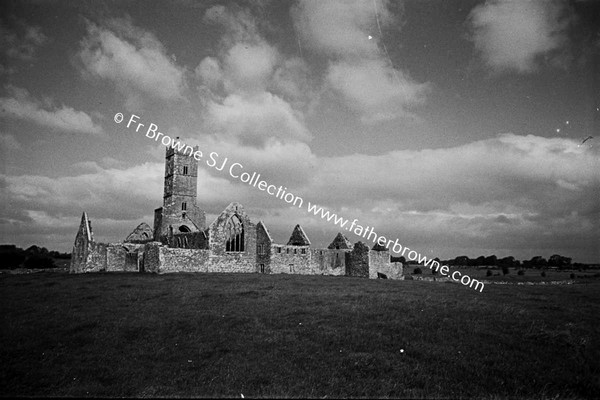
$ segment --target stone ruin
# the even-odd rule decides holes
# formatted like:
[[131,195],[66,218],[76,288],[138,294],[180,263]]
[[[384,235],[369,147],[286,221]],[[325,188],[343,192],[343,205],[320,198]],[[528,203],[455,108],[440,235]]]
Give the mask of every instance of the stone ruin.
[[164,185],[163,206],[155,210],[153,228],[144,222],[137,226],[122,242],[111,244],[95,242],[90,221],[84,211],[75,240],[70,267],[70,273],[117,271],[166,273],[171,272],[228,272],[278,274],[338,275],[371,278],[403,279],[402,263],[391,263],[389,249],[376,244],[372,249],[360,242],[353,245],[342,233],[338,233],[329,246],[323,249],[312,248],[308,237],[300,225],[295,226],[286,245],[275,243],[263,222],[253,223],[241,204],[236,202],[231,203],[210,225],[206,226],[205,212],[197,206],[196,199],[198,162],[190,155],[168,148],[166,152]]

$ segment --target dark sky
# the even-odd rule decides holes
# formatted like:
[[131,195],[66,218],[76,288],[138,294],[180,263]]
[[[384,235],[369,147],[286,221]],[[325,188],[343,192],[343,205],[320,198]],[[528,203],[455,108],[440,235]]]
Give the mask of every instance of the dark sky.
[[[600,159],[597,141],[600,134],[600,1],[353,1],[331,0],[323,1],[92,1],[3,1],[0,15],[1,51],[0,138],[2,193],[0,242],[70,250],[82,211],[88,211],[98,240],[120,241],[141,221],[152,223],[153,208],[161,206],[164,146],[112,120],[115,113],[136,114],[145,124],[156,123],[162,132],[200,146],[206,154],[213,151],[310,201],[377,230],[424,254],[447,258],[462,255],[511,255],[522,259],[559,253],[581,262],[600,262]],[[243,203],[255,221],[263,219],[277,241],[286,242],[295,224],[300,223],[315,246],[327,246],[339,228],[204,165],[200,171],[198,201],[212,219],[233,200]],[[352,242],[360,239],[347,231]]]

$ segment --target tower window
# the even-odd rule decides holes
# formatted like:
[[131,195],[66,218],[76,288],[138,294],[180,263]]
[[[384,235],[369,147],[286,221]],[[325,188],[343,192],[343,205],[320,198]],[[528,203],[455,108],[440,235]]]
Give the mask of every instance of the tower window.
[[182,211],[185,211],[187,207],[187,203],[186,202],[182,202]]
[[186,175],[188,174],[188,166],[183,166],[183,174]]

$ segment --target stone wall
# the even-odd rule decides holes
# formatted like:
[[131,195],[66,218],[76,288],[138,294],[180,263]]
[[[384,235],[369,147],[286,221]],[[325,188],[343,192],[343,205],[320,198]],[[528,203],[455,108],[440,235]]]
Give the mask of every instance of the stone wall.
[[389,251],[376,251],[372,250],[369,254],[369,278],[376,279],[382,274],[388,279],[403,279],[403,272],[402,263],[390,263],[390,255]]
[[[208,272],[209,250],[185,249],[176,249],[163,246],[158,247],[159,266],[155,272],[161,273],[178,272]],[[148,249],[146,252],[146,261],[150,257],[155,257],[152,250]],[[156,261],[152,260],[149,262],[152,263]]]
[[80,270],[75,272],[80,272],[84,273],[91,272],[101,272],[106,271],[107,266],[106,259],[107,249],[107,245],[103,243],[91,242],[89,244],[88,250],[85,261]]
[[313,274],[315,269],[312,260],[311,250],[309,246],[282,245],[274,244],[271,247],[271,252],[270,273],[276,273],[299,274]]
[[350,251],[346,249],[310,249],[314,274],[343,276],[346,272],[346,253]]
[[368,246],[359,241],[354,246],[353,251],[346,253],[346,276],[361,277],[369,278],[369,254],[370,250]]
[[220,272],[243,273],[252,273],[256,272],[256,260],[255,251],[253,254],[233,253],[227,253],[219,256],[211,255],[209,258],[207,268],[207,272]]
[[159,242],[152,242],[145,245],[143,256],[143,272],[158,273],[160,269],[160,249],[163,245]]
[[136,272],[140,271],[139,256],[138,252],[143,252],[145,244],[125,243],[115,243],[106,245],[106,272]]

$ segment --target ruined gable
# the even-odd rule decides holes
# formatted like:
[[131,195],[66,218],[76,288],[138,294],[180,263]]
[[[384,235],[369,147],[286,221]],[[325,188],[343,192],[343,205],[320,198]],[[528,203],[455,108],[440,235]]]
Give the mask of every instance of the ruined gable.
[[294,229],[287,244],[288,246],[292,245],[293,246],[310,246],[310,242],[307,236],[299,224],[297,224]]
[[332,242],[328,247],[328,249],[353,249],[353,245],[340,231],[336,236]]
[[90,222],[88,219],[86,212],[83,212],[79,228],[77,232],[72,252],[70,267],[70,272],[78,272],[82,271],[85,265],[88,255],[90,249],[90,245],[93,241],[93,236]]
[[373,251],[388,251],[388,248],[385,246],[381,245],[378,243],[376,243],[372,248]]
[[126,243],[145,243],[149,242],[153,240],[153,230],[146,222],[142,222],[128,235],[124,241]]

